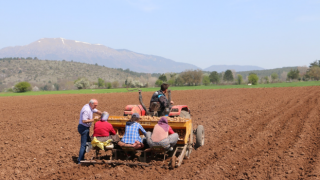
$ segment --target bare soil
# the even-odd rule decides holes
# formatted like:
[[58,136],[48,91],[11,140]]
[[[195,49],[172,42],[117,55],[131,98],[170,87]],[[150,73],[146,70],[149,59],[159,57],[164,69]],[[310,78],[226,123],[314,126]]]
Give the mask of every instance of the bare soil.
[[[156,166],[146,167],[137,167],[102,165],[81,166],[75,163],[78,156],[80,145],[80,136],[77,130],[80,109],[92,98],[98,99],[99,103],[98,109],[107,111],[112,115],[122,115],[126,104],[138,104],[138,92],[127,93],[76,95],[50,95],[19,97],[0,97],[0,133],[0,153],[0,179],[133,179],[265,179],[320,179],[320,105],[320,87],[307,87],[210,90],[199,90],[173,91],[172,96],[175,104],[185,104],[190,107],[195,129],[200,124],[205,126],[205,145],[193,151],[189,160],[184,161],[181,167],[173,170],[161,168]],[[153,92],[143,92],[144,103],[147,104]]]

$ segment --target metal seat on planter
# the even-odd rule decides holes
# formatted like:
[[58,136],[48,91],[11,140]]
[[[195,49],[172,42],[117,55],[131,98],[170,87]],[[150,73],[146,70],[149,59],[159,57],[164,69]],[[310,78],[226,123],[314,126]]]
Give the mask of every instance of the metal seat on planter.
[[122,147],[122,150],[125,152],[126,156],[126,160],[130,159],[129,158],[128,152],[134,153],[138,152],[143,153],[143,159],[140,155],[139,157],[139,161],[142,162],[146,162],[146,151],[142,150],[138,150],[132,147]]
[[167,150],[161,146],[154,146],[150,148],[150,150],[152,153],[153,154],[157,154],[164,153],[164,159],[165,161],[165,157]]

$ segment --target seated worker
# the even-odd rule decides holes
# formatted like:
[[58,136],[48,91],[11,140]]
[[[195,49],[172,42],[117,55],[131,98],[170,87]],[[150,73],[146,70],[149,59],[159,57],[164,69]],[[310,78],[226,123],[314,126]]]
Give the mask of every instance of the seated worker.
[[179,136],[176,132],[175,134],[174,132],[170,126],[168,125],[168,121],[166,117],[161,117],[157,124],[154,127],[152,134],[150,133],[152,132],[147,132],[146,139],[147,137],[147,142],[150,147],[157,146],[161,146],[167,150],[173,150],[173,148],[172,147],[177,143]]
[[101,120],[96,122],[94,126],[94,131],[91,139],[93,139],[93,137],[96,137],[97,140],[101,142],[104,142],[112,138],[113,142],[118,143],[120,140],[119,136],[116,133],[116,132],[111,124],[108,122],[107,121],[109,117],[109,113],[107,112],[103,112],[101,116]]
[[[169,88],[169,85],[167,83],[163,83],[160,90],[155,92],[152,97],[150,101],[150,108],[153,102],[160,102],[160,110],[161,108],[160,112],[163,112],[158,116],[165,115],[163,114],[162,114],[167,106],[168,102],[168,100],[165,94],[166,93],[168,88]],[[171,101],[170,103],[171,105],[175,102]],[[169,108],[171,109],[170,105]]]
[[126,124],[125,128],[125,132],[123,138],[119,141],[118,145],[122,147],[125,146],[129,147],[133,147],[136,149],[140,149],[144,147],[144,145],[142,142],[142,140],[139,133],[139,129],[146,137],[146,132],[144,128],[138,123],[136,122],[137,120],[138,122],[140,117],[138,113],[134,113],[131,118]]

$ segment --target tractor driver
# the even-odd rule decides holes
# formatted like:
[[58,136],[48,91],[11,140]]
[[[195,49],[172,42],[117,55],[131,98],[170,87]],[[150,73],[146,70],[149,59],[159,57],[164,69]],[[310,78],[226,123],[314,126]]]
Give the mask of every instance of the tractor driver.
[[[166,93],[168,88],[169,88],[169,85],[167,83],[163,83],[160,90],[155,92],[152,97],[150,101],[150,107],[153,102],[160,102],[160,106],[161,112],[165,112],[164,111],[167,106],[168,100],[165,94]],[[172,101],[169,103],[172,105],[175,103]],[[172,108],[170,107],[169,107],[170,109]]]

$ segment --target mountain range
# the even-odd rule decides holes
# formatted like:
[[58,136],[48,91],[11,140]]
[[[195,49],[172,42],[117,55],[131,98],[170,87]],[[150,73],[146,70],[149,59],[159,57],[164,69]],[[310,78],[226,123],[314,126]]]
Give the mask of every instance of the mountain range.
[[[37,57],[38,59],[57,60],[63,60],[81,62],[85,63],[103,65],[107,67],[114,68],[130,69],[131,71],[149,73],[181,72],[187,70],[202,69],[192,64],[177,62],[163,57],[152,55],[147,55],[123,49],[115,49],[99,44],[92,44],[73,40],[69,40],[61,38],[43,38],[29,44],[22,46],[7,47],[0,49],[0,57]],[[215,65],[203,70],[208,71],[216,71],[220,72],[228,69],[232,69],[236,71],[261,70],[263,68],[255,66],[239,66]]]
[[215,71],[220,72],[228,70],[226,69],[235,70],[237,72],[244,71],[259,70],[263,70],[265,69],[257,66],[248,66],[232,65],[213,65],[211,66],[202,70],[207,71]]

